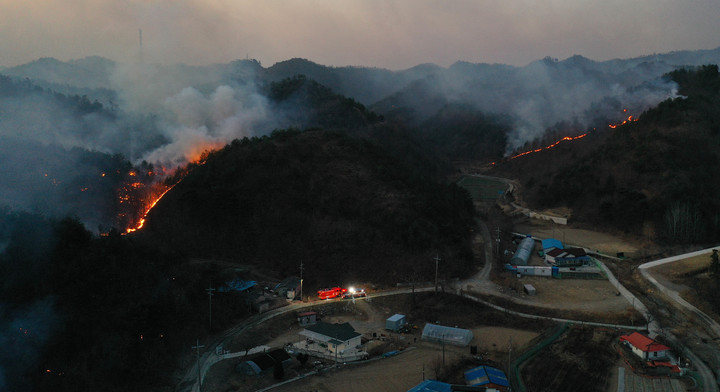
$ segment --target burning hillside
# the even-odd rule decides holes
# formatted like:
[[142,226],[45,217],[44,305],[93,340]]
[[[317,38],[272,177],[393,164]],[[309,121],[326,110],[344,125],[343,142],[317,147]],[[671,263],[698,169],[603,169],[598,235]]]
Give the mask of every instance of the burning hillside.
[[[513,155],[506,159],[511,160],[525,156],[554,148],[564,142],[568,142],[573,141],[584,138],[589,135],[590,131],[576,136],[565,136],[554,142],[545,146],[513,154]],[[626,119],[621,122],[613,124],[608,124],[608,128],[615,129],[619,127],[638,120],[633,115],[629,115]],[[629,110],[624,108],[622,113],[627,114]],[[497,162],[492,162],[490,165],[494,166]],[[597,131],[594,128],[593,131]]]
[[[282,271],[292,270],[296,259],[314,260],[307,265],[307,274],[319,274],[317,285],[325,284],[320,277],[329,275],[365,280],[389,279],[416,264],[417,257],[446,251],[455,262],[447,267],[448,274],[457,274],[471,259],[467,241],[473,222],[472,204],[460,188],[433,181],[435,171],[430,164],[408,166],[385,153],[377,146],[339,134],[320,131],[282,131],[269,138],[239,140],[210,155],[204,165],[195,167],[154,209],[139,236],[153,241],[162,239],[168,246],[193,256],[229,258]],[[431,273],[429,264],[418,269]]]
[[643,235],[647,238],[675,243],[698,243],[716,240],[720,232],[720,204],[717,198],[720,186],[714,179],[720,169],[718,118],[717,100],[720,75],[715,65],[695,70],[681,70],[670,75],[678,81],[684,98],[670,99],[647,111],[639,118],[625,114],[625,120],[610,126],[607,132],[595,132],[584,139],[585,143],[561,144],[548,154],[529,154],[527,159],[508,159],[494,166],[495,175],[517,178],[525,189],[523,199],[532,208],[571,207],[576,222]]

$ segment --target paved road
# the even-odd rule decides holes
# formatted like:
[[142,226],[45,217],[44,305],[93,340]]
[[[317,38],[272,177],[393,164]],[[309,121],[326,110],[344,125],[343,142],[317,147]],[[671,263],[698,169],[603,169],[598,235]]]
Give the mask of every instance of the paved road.
[[710,248],[705,250],[682,255],[643,264],[638,267],[643,277],[650,282],[661,292],[666,295],[678,305],[693,314],[706,328],[715,338],[720,338],[720,324],[703,312],[682,298],[678,292],[663,285],[651,274],[650,268],[664,264],[700,255],[707,254],[709,256],[713,248]]
[[660,326],[659,324],[652,315],[647,307],[633,294],[622,285],[604,263],[598,260],[598,263],[606,274],[609,281],[628,302],[631,303],[635,310],[639,311],[645,319],[648,332],[652,336],[656,336],[660,330]]
[[[555,318],[535,315],[514,311],[485,301],[478,296],[462,292],[460,288],[472,283],[476,288],[487,294],[503,296],[494,283],[489,280],[489,276],[492,266],[493,242],[486,223],[478,221],[479,226],[484,240],[485,263],[482,269],[470,279],[456,283],[454,286],[456,294],[501,311],[521,317],[536,319],[545,319],[560,322],[565,322],[614,328],[642,330],[646,327],[641,327]],[[242,323],[226,331],[212,342],[206,344],[206,350],[200,358],[201,378],[203,379],[211,367],[225,357],[214,354],[216,348],[234,335],[244,332],[266,321],[283,314],[318,305],[324,301],[314,301],[303,303],[295,303],[254,316]],[[650,313],[646,306],[623,286],[603,263],[599,263],[606,273],[610,281],[631,304],[649,320],[648,327],[651,335],[655,336],[660,330],[660,326]],[[685,353],[696,365],[705,381],[706,391],[717,392],[717,386],[710,370],[699,358],[686,348]],[[176,391],[181,392],[198,392],[197,375],[197,362],[187,371]],[[644,264],[640,267],[642,272],[654,266],[690,257],[701,251]],[[368,298],[411,293],[413,288],[402,289],[369,294]],[[415,287],[414,292],[429,292],[434,290],[434,287]]]

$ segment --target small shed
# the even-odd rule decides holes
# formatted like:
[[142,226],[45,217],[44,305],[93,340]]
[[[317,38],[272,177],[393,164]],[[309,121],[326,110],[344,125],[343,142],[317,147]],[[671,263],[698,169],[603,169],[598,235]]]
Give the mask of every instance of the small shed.
[[285,279],[281,282],[275,286],[273,290],[281,297],[291,299],[295,299],[300,296],[301,284],[301,280],[297,277],[293,276]]
[[263,373],[276,366],[281,366],[286,368],[292,364],[292,359],[289,354],[282,349],[278,349],[257,354],[251,357],[249,360],[242,362],[237,366],[237,370],[241,373],[247,375],[258,375]]
[[401,314],[395,314],[387,319],[386,320],[386,329],[391,331],[398,332],[406,323],[406,316]]
[[536,295],[536,290],[533,285],[529,284],[524,284],[523,287],[526,294],[531,295]]
[[298,321],[299,325],[305,327],[305,326],[314,325],[317,323],[317,312],[311,311],[308,312],[298,313]]

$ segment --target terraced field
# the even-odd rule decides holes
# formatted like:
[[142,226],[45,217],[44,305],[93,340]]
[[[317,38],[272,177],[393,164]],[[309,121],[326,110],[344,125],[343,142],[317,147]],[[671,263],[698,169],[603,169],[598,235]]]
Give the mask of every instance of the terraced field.
[[624,386],[624,392],[685,392],[686,390],[680,380],[667,378],[649,378],[636,375],[626,370],[624,378],[625,381]]

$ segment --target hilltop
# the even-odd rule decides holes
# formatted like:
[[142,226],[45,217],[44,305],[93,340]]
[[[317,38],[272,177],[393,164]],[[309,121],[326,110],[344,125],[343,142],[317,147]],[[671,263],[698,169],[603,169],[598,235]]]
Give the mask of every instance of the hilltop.
[[432,276],[432,257],[439,252],[448,261],[443,270],[446,278],[459,276],[472,267],[470,235],[474,226],[472,205],[466,192],[454,184],[446,184],[431,166],[408,166],[389,155],[372,143],[321,130],[297,131],[276,131],[271,137],[237,140],[224,148],[209,154],[203,164],[192,167],[187,175],[150,213],[146,227],[138,233],[139,238],[197,257],[215,257],[263,267],[266,272],[280,276],[297,273],[300,260],[305,262],[307,287],[364,281],[392,284],[407,279],[415,272],[428,281]]

